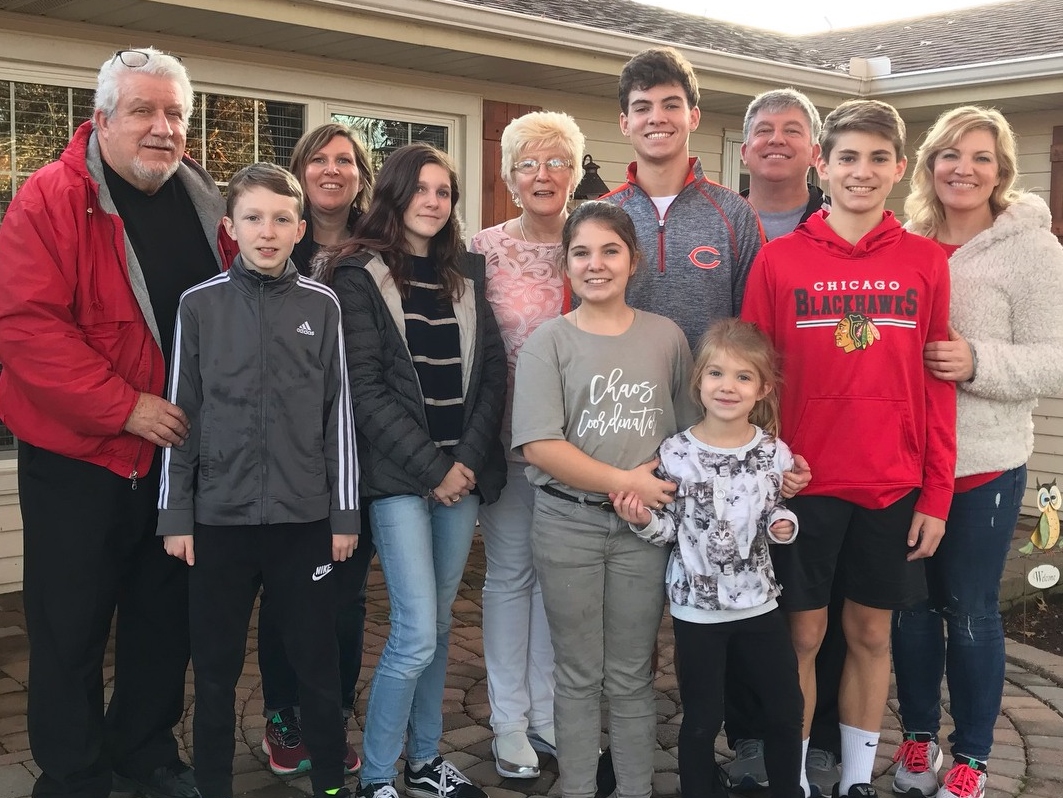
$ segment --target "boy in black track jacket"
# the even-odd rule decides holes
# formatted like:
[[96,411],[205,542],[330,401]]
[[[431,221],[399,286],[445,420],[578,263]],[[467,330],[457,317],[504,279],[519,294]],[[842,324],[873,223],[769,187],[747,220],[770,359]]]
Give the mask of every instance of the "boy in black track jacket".
[[358,541],[359,523],[355,436],[338,300],[330,289],[299,275],[289,256],[303,232],[301,188],[293,176],[272,164],[256,164],[240,171],[230,183],[225,227],[242,252],[229,271],[188,290],[181,299],[174,344],[170,399],[188,414],[190,435],[180,446],[164,450],[158,534],[165,536],[166,551],[189,564],[190,622],[196,698],[194,725],[197,785],[204,798],[232,797],[236,685],[243,665],[248,621],[259,586],[264,583],[281,607],[285,645],[298,676],[304,739],[314,765],[311,777],[315,797],[346,795],[343,760],[347,750],[341,707],[335,630],[336,588],[332,563],[351,556]]

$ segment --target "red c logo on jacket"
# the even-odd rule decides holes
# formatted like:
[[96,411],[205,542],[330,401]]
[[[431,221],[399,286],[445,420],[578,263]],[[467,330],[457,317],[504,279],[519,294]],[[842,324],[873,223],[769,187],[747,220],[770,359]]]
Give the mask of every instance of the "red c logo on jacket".
[[[719,250],[709,246],[701,246],[692,250],[688,256],[691,262],[697,267],[703,269],[712,269],[720,265]],[[716,258],[709,261],[709,257]]]

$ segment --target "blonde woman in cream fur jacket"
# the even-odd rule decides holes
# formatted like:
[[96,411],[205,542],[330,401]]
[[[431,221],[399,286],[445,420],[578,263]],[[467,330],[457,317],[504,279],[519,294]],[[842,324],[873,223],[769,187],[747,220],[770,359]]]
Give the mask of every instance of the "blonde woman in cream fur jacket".
[[1063,248],[1050,230],[1051,218],[1048,206],[1039,196],[1023,192],[994,221],[993,225],[962,246],[949,258],[952,284],[951,321],[977,359],[970,378],[959,383],[957,395],[957,478],[1023,465],[1032,453],[1034,442],[1032,414],[1039,396],[1063,393],[1063,256]]
[[[999,610],[999,584],[1026,484],[1026,462],[1034,447],[1032,412],[1039,396],[1063,393],[1063,249],[1050,231],[1050,211],[1037,195],[1015,191],[1016,155],[1014,136],[1004,117],[992,110],[969,106],[946,112],[932,127],[918,153],[907,210],[910,229],[937,241],[950,256],[952,340],[927,345],[925,364],[938,378],[958,383],[958,448],[956,488],[941,546],[927,563],[928,603],[893,615],[893,655],[904,736],[896,757],[895,792],[932,798],[983,798],[986,788],[989,756],[1004,683],[1004,642]],[[956,730],[948,737],[953,761],[939,780],[940,684],[946,675]]]

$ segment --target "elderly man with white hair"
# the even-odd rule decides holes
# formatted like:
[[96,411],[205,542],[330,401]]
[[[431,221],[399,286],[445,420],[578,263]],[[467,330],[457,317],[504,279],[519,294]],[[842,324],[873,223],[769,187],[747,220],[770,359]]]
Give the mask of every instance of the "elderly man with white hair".
[[[163,398],[179,297],[184,290],[218,273],[232,259],[231,243],[221,243],[217,225],[226,207],[211,177],[183,153],[194,94],[186,72],[178,58],[146,47],[116,52],[99,71],[93,119],[80,127],[59,159],[35,172],[18,191],[0,226],[0,413],[19,441],[18,480],[24,527],[24,604],[30,647],[28,727],[32,752],[41,771],[33,795],[106,798],[112,790],[136,791],[151,798],[194,798],[197,794],[191,769],[180,761],[172,729],[182,716],[188,651],[187,566],[165,554],[156,527],[160,448],[180,443],[189,434],[185,414]],[[117,609],[113,694],[105,713],[102,668],[109,632]]]

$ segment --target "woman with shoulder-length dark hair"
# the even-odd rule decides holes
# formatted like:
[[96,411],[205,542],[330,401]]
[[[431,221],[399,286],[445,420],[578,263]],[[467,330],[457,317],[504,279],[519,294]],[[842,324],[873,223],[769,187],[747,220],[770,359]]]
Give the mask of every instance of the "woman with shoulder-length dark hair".
[[[1046,203],[1036,195],[1016,189],[1017,163],[1015,137],[1006,119],[996,110],[967,105],[944,113],[930,129],[918,151],[907,204],[908,228],[937,242],[948,255],[952,285],[949,340],[926,345],[925,366],[935,377],[957,383],[957,456],[955,490],[942,543],[925,565],[930,600],[912,609],[893,613],[892,647],[900,713],[904,730],[894,792],[940,798],[983,798],[989,758],[1005,680],[1005,644],[999,608],[999,586],[1027,482],[1026,464],[1034,445],[1032,412],[1039,397],[1063,392],[1063,319],[1057,305],[1063,290],[1063,249],[1050,231],[1051,217]],[[939,784],[937,771],[943,757],[938,741],[942,676],[947,680],[954,731],[948,736],[954,761]]]
[[293,148],[289,168],[303,187],[305,198],[304,219],[306,223],[305,234],[295,247],[291,258],[302,275],[310,275],[313,257],[323,248],[336,247],[352,235],[358,218],[368,209],[374,181],[374,174],[369,154],[365,146],[351,129],[339,123],[325,123],[304,134]]
[[389,596],[391,631],[372,680],[365,725],[360,795],[366,798],[395,798],[396,763],[406,742],[405,793],[420,798],[485,798],[485,794],[438,754],[452,606],[470,549],[479,504],[496,500],[504,484],[506,466],[499,438],[506,386],[506,362],[500,334],[484,292],[484,258],[464,250],[457,211],[458,181],[449,157],[426,144],[413,144],[395,151],[380,170],[369,209],[358,222],[354,238],[330,254],[317,274],[340,298],[356,420],[363,500],[367,502]]

